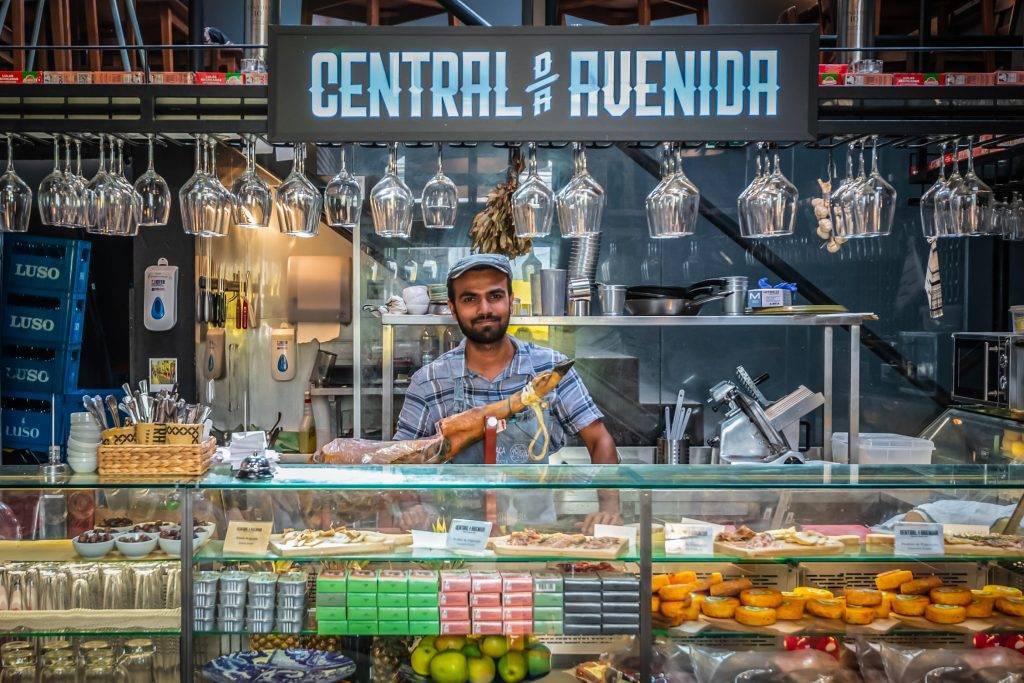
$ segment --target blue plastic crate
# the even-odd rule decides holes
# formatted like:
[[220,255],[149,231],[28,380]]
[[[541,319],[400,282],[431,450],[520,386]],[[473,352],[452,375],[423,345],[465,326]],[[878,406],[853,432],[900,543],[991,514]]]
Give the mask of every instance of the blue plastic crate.
[[3,266],[5,287],[13,287],[29,291],[43,290],[79,294],[84,294],[87,290],[91,249],[91,244],[85,241],[60,238],[8,234],[3,236]]
[[16,288],[6,288],[0,300],[0,339],[57,344],[71,346],[82,342],[86,303],[86,296],[42,291],[27,291]]
[[13,341],[9,342],[5,339],[0,349],[0,387],[4,392],[17,391],[62,394],[76,389],[81,351],[80,346],[67,346],[56,344],[23,344]]
[[[0,397],[0,421],[2,425],[2,448],[28,450],[45,453],[51,442],[51,395],[31,392],[9,392]],[[83,412],[82,395],[114,395],[119,401],[123,395],[122,389],[80,389],[70,393],[56,396],[58,406],[53,426],[56,431],[53,442],[65,447],[70,430],[70,413]]]

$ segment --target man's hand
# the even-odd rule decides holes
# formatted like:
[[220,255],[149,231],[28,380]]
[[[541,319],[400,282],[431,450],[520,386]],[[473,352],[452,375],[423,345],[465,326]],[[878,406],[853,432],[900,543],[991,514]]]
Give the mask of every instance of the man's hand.
[[584,520],[576,525],[585,534],[592,536],[595,524],[616,525],[620,525],[624,522],[622,516],[616,511],[603,511],[603,510],[588,514]]

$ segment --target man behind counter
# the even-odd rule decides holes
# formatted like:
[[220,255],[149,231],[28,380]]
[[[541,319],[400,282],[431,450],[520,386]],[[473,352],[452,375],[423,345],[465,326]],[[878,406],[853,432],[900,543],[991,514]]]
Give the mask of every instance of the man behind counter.
[[[551,368],[566,357],[559,352],[519,340],[507,334],[512,306],[511,263],[504,255],[476,254],[457,261],[450,270],[447,279],[449,306],[465,338],[461,344],[413,374],[394,437],[397,441],[434,436],[439,419],[503,399],[520,391],[534,376]],[[563,447],[566,432],[580,435],[594,464],[618,464],[615,442],[602,422],[602,416],[576,371],[572,369],[546,398],[549,407],[542,413],[551,438],[550,453]],[[506,429],[497,435],[497,463],[502,464],[547,463],[548,459],[531,460],[527,447],[539,427],[532,411],[526,410],[508,419]],[[594,524],[621,524],[617,490],[599,490],[599,511],[589,514],[581,524],[585,533],[591,533]],[[509,498],[532,510],[522,510],[537,523],[555,522],[551,496],[530,494],[525,502],[522,494]],[[418,504],[403,512],[402,522],[409,527],[420,528],[430,515]],[[455,455],[453,463],[484,463],[482,442]]]

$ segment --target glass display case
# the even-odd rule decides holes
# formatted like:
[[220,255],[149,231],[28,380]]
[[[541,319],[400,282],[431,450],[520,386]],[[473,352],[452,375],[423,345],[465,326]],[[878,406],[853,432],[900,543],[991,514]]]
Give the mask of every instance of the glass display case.
[[921,437],[934,441],[936,449],[932,460],[937,463],[960,462],[994,463],[1007,462],[1024,462],[1024,416],[1013,416],[1005,411],[978,407],[953,407],[945,410],[923,430]]
[[[486,679],[493,659],[497,680],[516,681],[519,673],[555,682],[612,652],[601,665],[689,676],[693,659],[713,650],[778,652],[799,642],[912,644],[926,648],[968,647],[980,632],[995,638],[1024,631],[1023,541],[1019,535],[1024,466],[1015,463],[911,466],[855,466],[826,464],[776,467],[627,465],[483,466],[280,466],[272,480],[248,481],[214,472],[188,482],[140,481],[130,484],[97,475],[78,475],[44,488],[37,478],[3,473],[1,495],[24,540],[3,540],[3,640],[30,640],[42,666],[45,644],[58,637],[81,653],[105,639],[125,662],[138,663],[139,638],[149,639],[158,663],[162,648],[178,648],[185,671],[161,668],[156,680],[190,680],[240,662],[237,652],[297,647],[333,653],[322,663],[355,680],[460,680],[461,667],[480,667],[477,678]],[[91,559],[79,556],[70,537],[96,527],[123,529],[129,522],[168,531],[194,527],[191,541],[178,535],[183,562],[174,557],[173,533],[164,533],[150,553],[129,558],[129,546]],[[63,616],[41,629],[32,610],[13,609],[13,600],[26,601],[24,571],[34,571],[35,609],[59,608],[45,583],[52,581],[69,596]],[[66,526],[34,541],[22,520],[61,506],[39,503],[43,494],[65,498]],[[98,605],[77,606],[76,580],[98,576]],[[608,526],[585,528],[599,510],[612,513],[616,497],[618,516],[602,516]],[[459,653],[444,658],[431,675],[432,658],[457,647]],[[71,623],[80,610],[88,610],[89,623]],[[147,583],[146,572],[160,574],[159,585]]]

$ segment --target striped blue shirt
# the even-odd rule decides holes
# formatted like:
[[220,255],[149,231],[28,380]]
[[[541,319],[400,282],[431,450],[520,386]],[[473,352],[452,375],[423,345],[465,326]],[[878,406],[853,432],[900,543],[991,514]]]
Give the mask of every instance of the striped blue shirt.
[[[467,370],[465,359],[465,339],[460,345],[414,373],[404,401],[394,438],[398,440],[421,438],[434,435],[438,420],[455,414],[454,378],[463,377],[467,401],[474,406],[495,402],[506,398],[518,392],[539,373],[549,370],[556,364],[566,359],[566,356],[552,349],[519,340],[510,334],[515,353],[508,367],[491,382],[482,376]],[[573,435],[603,417],[574,368],[560,382],[545,398],[563,430]],[[556,451],[564,445],[564,439],[558,439],[552,434],[551,450]]]

